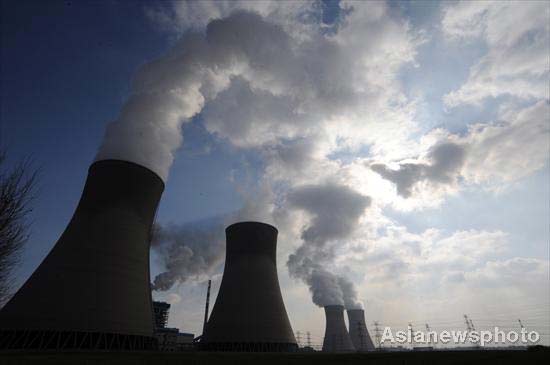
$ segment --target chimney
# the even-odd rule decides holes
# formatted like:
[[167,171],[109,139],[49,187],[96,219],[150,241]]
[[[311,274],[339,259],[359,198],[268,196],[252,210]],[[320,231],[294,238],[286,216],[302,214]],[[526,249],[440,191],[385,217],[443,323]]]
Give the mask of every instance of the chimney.
[[325,335],[322,348],[323,352],[351,352],[355,351],[353,344],[345,324],[344,315],[344,307],[341,305],[328,305],[324,307],[326,316],[326,326]]
[[0,349],[121,349],[138,350],[153,349],[157,346],[153,334],[153,318],[149,274],[149,255],[151,227],[164,186],[163,181],[155,173],[137,164],[119,160],[102,160],[91,164],[80,201],[70,222],[54,247],[32,275],[0,312]]
[[349,333],[354,346],[357,351],[374,351],[375,348],[368,331],[365,321],[364,309],[347,309]]
[[226,261],[221,286],[203,336],[202,347],[210,351],[253,351],[278,352],[293,351],[297,349],[297,344],[286,312],[281,293],[277,273],[276,259],[277,229],[270,225],[257,222],[240,222],[226,228]]

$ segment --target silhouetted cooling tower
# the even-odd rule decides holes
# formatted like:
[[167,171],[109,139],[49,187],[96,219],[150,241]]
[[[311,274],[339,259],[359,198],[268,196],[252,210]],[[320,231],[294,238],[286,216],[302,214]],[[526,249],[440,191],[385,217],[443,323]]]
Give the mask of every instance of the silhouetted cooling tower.
[[202,340],[202,347],[207,350],[220,351],[293,351],[298,347],[285,309],[278,281],[276,262],[277,229],[267,224],[255,222],[243,222],[230,225],[226,230],[226,261],[220,289]]
[[365,321],[364,309],[347,309],[349,328],[349,332],[352,342],[354,346],[357,351],[372,351],[375,349],[367,328]]
[[322,350],[325,352],[351,352],[355,351],[353,344],[345,324],[344,315],[344,307],[340,305],[329,305],[324,307],[326,316],[326,327]]
[[149,276],[149,251],[151,227],[164,186],[163,182],[155,173],[137,164],[116,160],[101,160],[91,165],[81,199],[69,224],[55,246],[32,275],[0,312],[0,348],[69,349],[145,349],[154,348],[152,303]]

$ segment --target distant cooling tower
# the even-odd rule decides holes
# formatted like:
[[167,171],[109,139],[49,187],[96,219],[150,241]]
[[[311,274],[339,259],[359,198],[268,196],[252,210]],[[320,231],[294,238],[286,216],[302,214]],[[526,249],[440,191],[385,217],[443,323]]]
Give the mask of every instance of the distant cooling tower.
[[227,245],[225,266],[221,286],[202,339],[202,346],[205,350],[218,351],[295,351],[297,344],[286,311],[281,294],[278,280],[276,262],[277,228],[266,224],[255,222],[244,222],[230,225],[226,230]]
[[322,350],[325,352],[351,352],[355,351],[353,344],[345,324],[344,315],[344,307],[340,305],[329,305],[324,307],[326,316],[326,327]]
[[360,309],[351,309],[347,310],[349,327],[349,333],[354,346],[357,351],[373,351],[375,348],[370,336],[366,325],[365,320],[364,310]]
[[164,186],[163,181],[153,172],[139,165],[119,160],[102,160],[91,165],[81,199],[69,224],[55,246],[32,275],[0,312],[0,348],[17,349],[148,349],[156,347],[156,341],[153,337],[153,319],[149,275],[149,250],[151,227]]

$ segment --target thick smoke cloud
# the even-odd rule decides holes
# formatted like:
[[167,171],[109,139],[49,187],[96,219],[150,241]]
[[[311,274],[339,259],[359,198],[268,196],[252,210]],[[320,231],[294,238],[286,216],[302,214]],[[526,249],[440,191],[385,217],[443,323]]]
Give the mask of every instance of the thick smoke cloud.
[[460,168],[464,165],[465,150],[463,146],[450,142],[437,145],[429,152],[428,157],[430,163],[401,163],[398,170],[389,169],[385,164],[372,164],[371,169],[379,174],[384,178],[393,182],[396,186],[398,194],[406,198],[411,197],[414,185],[422,181],[427,181],[433,184],[448,184],[456,182]]
[[351,235],[358,224],[360,218],[364,211],[370,204],[370,198],[362,195],[346,186],[333,183],[328,183],[321,185],[309,185],[297,187],[287,195],[287,202],[291,208],[305,210],[311,217],[311,221],[302,231],[302,244],[294,253],[289,256],[287,263],[291,276],[301,279],[307,284],[312,294],[312,299],[314,303],[321,306],[337,304],[344,305],[348,308],[362,307],[353,283],[346,278],[329,271],[328,267],[333,264],[336,256],[337,242],[345,239]]
[[[404,120],[394,105],[404,106],[401,93],[393,90],[393,77],[403,64],[413,60],[415,43],[406,23],[387,16],[389,11],[384,3],[372,3],[367,7],[361,3],[343,3],[338,32],[328,34],[324,25],[312,20],[310,10],[319,9],[314,2],[301,4],[292,16],[267,16],[263,9],[261,14],[245,11],[202,17],[205,31],[188,31],[166,55],[141,67],[134,78],[131,95],[117,119],[110,123],[96,159],[114,158],[132,161],[149,168],[166,180],[176,151],[183,141],[181,130],[183,124],[199,114],[206,129],[238,147],[261,150],[260,154],[285,163],[291,163],[296,171],[311,165],[312,158],[329,163],[327,156],[336,145],[340,148],[359,143],[374,143],[375,135],[365,126],[383,119],[385,124]],[[298,250],[288,263],[296,261],[290,271],[306,271],[298,277],[311,284],[312,292],[322,296],[333,292],[335,300],[348,303],[355,302],[353,291],[345,290],[342,278],[328,279],[322,267],[335,264],[335,252],[331,244],[347,237],[353,231],[370,199],[346,187],[334,184],[310,185],[294,188],[299,183],[288,180],[290,208],[306,211],[313,219],[302,233],[304,251]],[[224,241],[222,237],[188,227],[161,227],[154,247],[161,255],[166,271],[155,278],[154,287],[158,290],[165,290],[175,284],[212,271],[219,259],[211,251],[209,244]],[[265,184],[275,187],[284,177],[267,175],[273,168],[267,160]],[[319,180],[314,175],[309,181],[302,171],[300,183]],[[338,289],[326,289],[333,281]],[[311,263],[306,259],[308,255],[315,258]],[[390,149],[390,143],[380,144]],[[325,169],[317,163],[317,169]]]
[[219,92],[230,86],[231,78],[246,73],[258,80],[264,75],[263,82],[286,84],[292,77],[291,73],[281,71],[295,69],[284,62],[273,62],[281,54],[292,54],[289,37],[279,26],[266,22],[257,14],[246,12],[237,12],[227,18],[213,21],[208,25],[206,33],[187,33],[167,55],[142,67],[136,74],[132,88],[132,95],[123,107],[117,119],[109,124],[101,147],[96,157],[97,160],[110,158],[128,160],[150,168],[166,180],[174,157],[174,151],[182,144],[181,128],[182,124],[201,112],[206,102],[215,98]]
[[[403,62],[411,60],[414,52],[408,43],[408,35],[403,35],[397,23],[386,24],[383,5],[372,5],[378,15],[360,29],[342,28],[342,38],[325,36],[320,28],[311,27],[310,32],[303,38],[291,34],[281,25],[270,22],[257,13],[238,11],[224,18],[210,21],[205,32],[187,32],[166,55],[141,67],[134,78],[131,95],[117,119],[110,123],[96,159],[114,158],[132,161],[154,170],[166,181],[176,151],[183,141],[181,125],[201,112],[206,129],[240,147],[256,147],[319,132],[321,123],[337,123],[343,115],[355,120],[359,110],[377,108],[399,96],[384,92],[387,78],[376,78],[380,60],[364,57],[365,48],[384,56],[389,61],[384,63],[394,73]],[[358,32],[376,32],[381,31],[394,42],[383,42],[352,38]],[[361,139],[356,128],[338,128],[345,139]],[[409,45],[396,53],[395,41]]]
[[191,224],[163,226],[156,224],[153,234],[152,247],[159,256],[166,270],[156,276],[152,285],[152,290],[163,291],[169,290],[176,284],[184,283],[190,280],[200,280],[218,272],[221,267],[225,253],[224,226],[219,222],[207,221],[209,222],[195,222]]

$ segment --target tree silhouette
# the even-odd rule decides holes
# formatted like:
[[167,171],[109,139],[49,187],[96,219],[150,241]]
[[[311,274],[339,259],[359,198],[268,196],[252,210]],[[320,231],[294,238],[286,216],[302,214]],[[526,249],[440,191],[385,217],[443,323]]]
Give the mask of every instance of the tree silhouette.
[[28,216],[31,211],[31,203],[34,198],[35,188],[37,177],[37,170],[33,170],[29,159],[26,159],[10,169],[6,167],[6,156],[5,151],[0,150],[0,306],[4,305],[12,294],[12,276],[14,268],[20,263],[20,258],[23,247],[29,236],[29,227]]

